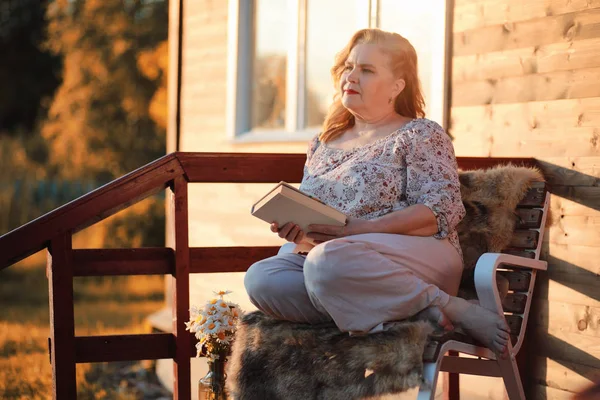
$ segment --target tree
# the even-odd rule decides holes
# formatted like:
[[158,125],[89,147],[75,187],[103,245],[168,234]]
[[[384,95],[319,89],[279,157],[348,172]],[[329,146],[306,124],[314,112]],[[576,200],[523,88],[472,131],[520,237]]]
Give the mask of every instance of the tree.
[[162,68],[154,76],[140,71],[139,58],[156,50],[167,38],[168,20],[168,1],[156,0],[54,0],[47,9],[48,31],[47,48],[63,58],[63,81],[54,98],[49,110],[47,122],[43,125],[42,134],[48,140],[50,149],[50,162],[58,167],[63,177],[90,178],[105,181],[115,178],[153,160],[165,153],[165,127],[155,122],[150,111],[153,97],[165,81]]
[[45,41],[45,23],[46,1],[36,0],[0,0],[0,53],[2,61],[0,65],[0,131],[0,137],[5,135],[29,138],[37,133],[36,128],[37,122],[44,116],[51,97],[60,83],[60,58],[40,48],[40,44]]
[[167,90],[168,51],[168,41],[166,40],[157,45],[155,49],[150,50],[140,53],[138,57],[138,67],[141,73],[147,78],[159,83],[159,85],[150,102],[149,111],[150,116],[158,126],[164,129],[167,127],[167,99],[168,95]]

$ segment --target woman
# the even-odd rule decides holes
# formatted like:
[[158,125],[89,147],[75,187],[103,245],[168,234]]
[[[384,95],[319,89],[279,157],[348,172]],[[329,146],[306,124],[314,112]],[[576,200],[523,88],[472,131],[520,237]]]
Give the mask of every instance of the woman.
[[376,332],[385,329],[385,324],[415,316],[437,323],[448,330],[457,324],[499,354],[504,354],[509,337],[508,327],[501,317],[483,308],[456,297],[463,267],[461,251],[455,229],[465,213],[461,200],[456,161],[450,138],[438,124],[423,118],[424,103],[417,74],[417,55],[411,44],[400,35],[373,29],[366,29],[357,32],[338,55],[331,71],[338,92],[324,124],[323,132],[316,136],[309,145],[301,190],[340,210],[349,217],[345,227],[318,225],[310,226],[310,232],[302,232],[292,222],[280,227],[273,223],[270,229],[289,242],[304,243],[308,237],[318,244],[306,255],[282,251],[278,255],[251,265],[245,277],[245,286],[251,300],[257,308],[278,319],[307,323],[319,323],[333,320],[339,328],[352,334]]

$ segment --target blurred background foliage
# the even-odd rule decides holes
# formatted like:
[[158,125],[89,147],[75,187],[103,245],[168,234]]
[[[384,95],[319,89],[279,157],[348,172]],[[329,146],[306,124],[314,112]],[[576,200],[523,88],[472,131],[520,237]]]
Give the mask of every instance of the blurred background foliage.
[[[0,0],[0,236],[165,154],[167,107],[166,103],[168,0]],[[0,399],[46,399],[51,389],[51,365],[48,358],[47,338],[49,333],[48,294],[44,252],[39,253],[0,273]],[[149,333],[145,317],[163,306],[164,280],[162,276],[77,277],[74,281],[76,334]],[[78,248],[163,246],[164,242],[164,197],[163,193],[147,199],[75,235],[72,244]],[[78,399],[135,399],[148,398],[138,387],[123,386],[122,380],[107,381],[106,377],[123,375],[119,371],[132,369],[134,364],[97,363],[77,365]],[[145,377],[135,379],[147,387],[159,387],[150,365],[135,366]]]
[[[166,121],[168,0],[0,0],[0,142],[0,234],[5,233],[165,154]],[[102,242],[108,247],[120,247],[162,245],[164,235],[164,195],[154,198],[111,219]]]

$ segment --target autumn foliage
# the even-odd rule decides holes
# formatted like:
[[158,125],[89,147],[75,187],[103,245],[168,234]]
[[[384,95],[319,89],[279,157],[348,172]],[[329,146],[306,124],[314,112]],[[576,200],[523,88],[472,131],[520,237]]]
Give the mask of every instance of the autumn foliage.
[[151,161],[165,153],[167,39],[167,1],[86,0],[82,1],[56,0],[47,9],[48,37],[45,48],[63,58],[62,83],[56,92],[40,134],[48,141],[50,164],[59,166],[61,175],[66,178],[83,177],[105,179],[117,177]]

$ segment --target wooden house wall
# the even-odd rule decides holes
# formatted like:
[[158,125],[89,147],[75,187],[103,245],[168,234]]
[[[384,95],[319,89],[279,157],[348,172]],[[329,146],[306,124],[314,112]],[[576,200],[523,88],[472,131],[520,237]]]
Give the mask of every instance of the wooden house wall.
[[[457,156],[532,156],[541,160],[553,192],[552,207],[554,225],[547,229],[544,244],[544,256],[550,263],[549,271],[538,283],[528,348],[532,363],[527,373],[535,394],[527,398],[566,398],[592,380],[600,379],[600,114],[600,0],[455,0],[453,27],[451,129]],[[184,27],[180,151],[262,152],[304,152],[306,143],[241,144],[232,142],[226,135],[227,51],[228,2],[221,0],[184,0]],[[225,185],[199,184],[190,186],[190,246],[218,246],[280,243],[262,223],[248,216],[249,205],[270,185]],[[217,289],[234,289],[234,300],[243,302],[245,296],[240,274],[197,275],[190,281],[192,302],[200,301]],[[462,376],[463,398],[500,399],[504,397],[502,386],[490,378],[471,378]]]
[[544,174],[552,188],[552,225],[547,230],[544,241],[544,258],[549,261],[549,271],[539,279],[529,331],[530,342],[528,350],[531,362],[527,372],[533,387],[529,399],[565,399],[592,381],[600,381],[600,50],[600,0],[456,0],[453,21],[452,98],[450,133],[455,137],[454,144],[458,156],[532,156],[542,161]]
[[[228,1],[218,0],[186,0],[184,6],[184,34],[183,47],[180,150],[194,152],[280,152],[297,153],[306,151],[306,142],[254,143],[237,143],[226,135],[226,125],[228,50]],[[272,245],[282,244],[281,240],[269,230],[268,225],[250,215],[250,207],[272,184],[194,184],[189,187],[190,246],[229,246]],[[251,308],[242,283],[243,273],[231,274],[212,274],[204,276],[192,276],[190,281],[192,301],[199,302],[211,295],[213,290],[226,289],[234,291],[233,300],[241,303],[247,308]]]

